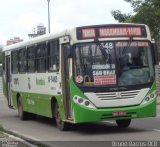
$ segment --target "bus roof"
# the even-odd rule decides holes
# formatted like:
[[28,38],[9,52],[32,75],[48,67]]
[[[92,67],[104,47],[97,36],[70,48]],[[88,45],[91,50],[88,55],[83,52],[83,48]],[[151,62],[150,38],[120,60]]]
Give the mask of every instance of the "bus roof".
[[64,30],[64,31],[54,34],[52,33],[43,35],[33,38],[27,40],[14,44],[3,47],[3,51],[5,52],[6,51],[13,50],[17,48],[22,48],[26,46],[30,46],[34,44],[37,44],[44,41],[45,43],[45,41],[55,39],[59,37],[63,37],[63,36],[67,35],[68,30]]
[[115,24],[105,24],[95,25],[91,25],[85,26],[75,27],[71,29],[67,29],[58,33],[53,33],[42,35],[41,36],[26,40],[27,41],[24,41],[11,45],[3,47],[3,51],[5,52],[6,51],[13,50],[19,48],[24,48],[22,47],[30,46],[34,44],[37,44],[41,42],[45,42],[46,41],[55,39],[61,37],[68,35],[70,35],[72,38],[73,39],[77,40],[78,37],[76,36],[76,32],[78,29],[85,28],[91,28],[106,27],[110,27],[127,26],[125,27],[130,26],[145,26],[148,30],[148,27],[147,26],[143,24],[127,23],[119,23]]

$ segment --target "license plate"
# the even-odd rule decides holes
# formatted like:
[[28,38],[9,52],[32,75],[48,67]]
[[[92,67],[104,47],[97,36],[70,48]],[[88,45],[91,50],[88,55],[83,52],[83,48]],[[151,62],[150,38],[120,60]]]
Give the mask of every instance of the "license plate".
[[127,113],[127,111],[115,111],[117,112],[113,112],[112,115],[115,116],[125,116]]

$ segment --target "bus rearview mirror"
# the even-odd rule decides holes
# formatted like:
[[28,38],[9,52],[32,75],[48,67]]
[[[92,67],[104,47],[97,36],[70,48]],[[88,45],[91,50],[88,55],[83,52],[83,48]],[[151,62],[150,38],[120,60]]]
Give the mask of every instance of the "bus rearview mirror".
[[65,49],[65,54],[67,58],[71,58],[72,54],[72,50],[71,52],[72,48],[71,45],[66,45],[64,49]]

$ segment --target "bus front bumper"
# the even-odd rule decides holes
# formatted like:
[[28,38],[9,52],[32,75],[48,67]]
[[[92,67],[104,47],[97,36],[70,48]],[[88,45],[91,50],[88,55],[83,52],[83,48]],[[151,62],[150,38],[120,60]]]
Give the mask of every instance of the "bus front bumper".
[[[156,99],[148,103],[143,105],[133,106],[124,107],[118,108],[105,108],[93,109],[89,108],[76,104],[74,106],[74,119],[75,123],[91,122],[95,122],[109,120],[126,119],[142,118],[151,117],[155,117],[156,115]],[[115,114],[119,114],[120,115],[115,115]]]

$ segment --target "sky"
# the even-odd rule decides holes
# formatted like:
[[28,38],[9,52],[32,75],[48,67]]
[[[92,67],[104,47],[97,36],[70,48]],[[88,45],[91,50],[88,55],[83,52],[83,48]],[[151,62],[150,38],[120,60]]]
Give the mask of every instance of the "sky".
[[[123,0],[50,0],[50,19],[51,33],[57,32],[61,30],[78,26],[102,24],[117,23],[111,14],[111,10],[120,10],[124,13],[131,13],[132,11],[131,5]],[[0,0],[0,46],[1,44],[5,45],[7,40],[15,37],[19,37],[24,40],[28,39],[28,34],[33,32],[33,28],[37,26],[38,24],[42,23],[48,30],[48,5],[47,0]]]

